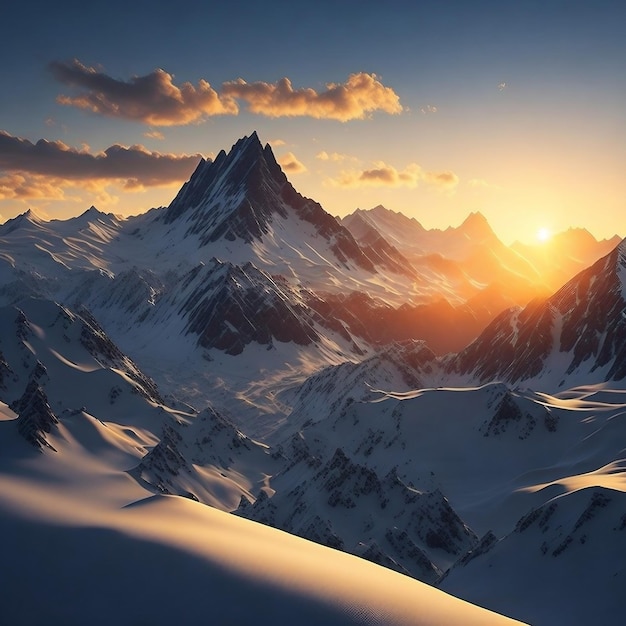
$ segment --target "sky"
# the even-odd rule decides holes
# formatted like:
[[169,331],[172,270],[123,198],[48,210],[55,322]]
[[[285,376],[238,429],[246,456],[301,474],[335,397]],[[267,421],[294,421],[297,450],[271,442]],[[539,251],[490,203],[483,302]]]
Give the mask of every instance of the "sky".
[[429,229],[459,225],[470,212],[481,211],[504,242],[533,242],[538,234],[582,226],[599,238],[626,234],[626,36],[626,4],[621,0],[447,0],[327,1],[305,2],[232,0],[177,3],[162,0],[25,2],[3,9],[3,31],[0,42],[0,223],[30,209],[50,220],[79,215],[92,205],[107,212],[130,216],[170,202],[202,156],[210,158],[256,130],[262,143],[269,143],[295,189],[338,217],[380,204],[413,217]]

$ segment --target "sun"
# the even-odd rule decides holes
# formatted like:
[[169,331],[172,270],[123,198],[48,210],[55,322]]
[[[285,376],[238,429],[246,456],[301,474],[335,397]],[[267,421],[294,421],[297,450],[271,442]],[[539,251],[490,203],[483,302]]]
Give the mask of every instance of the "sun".
[[536,237],[539,242],[544,243],[548,241],[551,238],[552,234],[549,229],[545,227],[540,227],[536,233]]

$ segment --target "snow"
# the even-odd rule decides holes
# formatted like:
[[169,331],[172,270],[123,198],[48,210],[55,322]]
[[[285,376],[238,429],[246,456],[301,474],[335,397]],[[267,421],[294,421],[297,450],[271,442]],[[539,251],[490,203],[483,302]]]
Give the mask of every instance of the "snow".
[[[460,303],[491,283],[483,264],[499,265],[508,281],[533,272],[519,253],[502,246],[480,215],[472,215],[460,228],[428,232],[379,208],[369,215],[393,244],[420,257],[415,278],[379,269],[375,274],[333,253],[339,234],[328,239],[284,202],[251,243],[208,236],[245,197],[245,189],[224,172],[211,193],[168,224],[164,208],[128,219],[90,209],[73,221],[45,220],[29,212],[0,226],[0,341],[0,533],[5,573],[0,621],[9,623],[118,624],[198,622],[333,624],[501,624],[513,622],[354,556],[392,553],[393,543],[418,515],[416,503],[433,503],[433,533],[449,526],[469,529],[456,553],[415,535],[410,539],[432,564],[430,576],[451,567],[439,585],[465,599],[537,625],[609,623],[623,614],[626,483],[626,394],[623,381],[605,382],[612,363],[597,368],[591,358],[566,374],[573,354],[559,350],[569,300],[584,306],[586,294],[571,284],[551,299],[551,350],[539,374],[514,387],[450,369],[451,359],[420,358],[419,344],[381,348],[310,323],[319,340],[307,346],[289,342],[249,343],[238,356],[202,346],[190,329],[185,306],[217,291],[218,278],[228,277],[236,293],[249,288],[266,304],[301,305],[310,289],[320,297],[355,290],[394,305],[431,300],[436,293]],[[276,505],[278,522],[337,533],[350,556],[232,515],[242,497]],[[8,407],[34,389],[52,423],[39,434],[50,447],[34,447],[19,433],[25,419]],[[612,269],[607,256],[589,282],[597,290],[605,273],[618,269],[610,290],[626,297],[624,242]],[[518,313],[511,313],[484,359],[496,358],[504,340],[517,343],[522,332]],[[322,473],[335,459],[353,470],[330,495]],[[79,306],[85,302],[106,333]]]
[[500,540],[487,553],[453,569],[441,584],[442,588],[479,604],[485,603],[497,610],[505,606],[520,618],[538,626],[564,626],[574,624],[611,624],[620,622],[623,609],[621,599],[626,577],[622,559],[626,551],[626,535],[624,531],[624,509],[626,493],[599,487],[589,487],[566,493],[550,499],[521,520],[515,530]]
[[[1,614],[3,622],[14,624],[57,623],[70,624],[158,624],[210,622],[246,624],[266,623],[428,625],[441,624],[506,624],[515,622],[460,601],[418,582],[352,557],[182,498],[151,495],[125,471],[142,453],[140,448],[149,442],[134,429],[114,428],[82,412],[63,419],[58,430],[49,435],[57,452],[39,453],[17,435],[12,420],[0,422],[0,534],[5,572]],[[4,404],[1,413],[11,418]]]

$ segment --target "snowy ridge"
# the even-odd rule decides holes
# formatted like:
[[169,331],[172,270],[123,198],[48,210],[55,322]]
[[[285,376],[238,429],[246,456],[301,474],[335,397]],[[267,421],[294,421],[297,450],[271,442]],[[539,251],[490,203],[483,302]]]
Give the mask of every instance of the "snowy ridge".
[[[532,623],[548,623],[558,626],[570,624],[613,623],[621,610],[620,591],[626,581],[620,557],[626,550],[626,520],[624,513],[626,494],[622,491],[597,487],[588,487],[552,498],[522,517],[513,531],[468,562],[452,569],[441,583],[442,588],[454,593],[462,589],[463,596],[479,604],[489,595],[490,606],[515,607],[515,614]],[[594,600],[586,603],[575,600],[581,594]],[[511,558],[515,560],[517,568],[510,569]],[[597,568],[600,563],[604,570],[599,577]],[[534,599],[531,603],[525,599],[529,596]]]
[[236,509],[241,497],[249,496],[267,482],[267,477],[277,472],[282,466],[282,458],[271,454],[268,447],[253,441],[237,430],[235,426],[209,406],[192,419],[174,424],[166,424],[158,444],[143,459],[132,473],[139,481],[156,487],[159,493],[181,495],[226,511]]
[[[358,555],[431,584],[441,576],[440,566],[473,547],[478,538],[462,521],[439,491],[421,492],[403,483],[393,469],[381,479],[371,468],[352,462],[341,449],[337,449],[328,462],[321,464],[319,458],[308,455],[300,447],[300,457],[285,474],[272,481],[272,488],[278,490],[270,499],[263,491],[252,505],[245,497],[235,513],[326,545]],[[312,477],[306,477],[312,467],[316,471]],[[301,477],[295,484],[294,474]]]
[[546,300],[533,301],[522,311],[507,311],[498,316],[473,343],[447,362],[448,371],[472,375],[479,381],[501,379],[512,383],[523,382],[547,390],[585,383],[596,383],[610,380],[621,381],[626,377],[626,321],[625,317],[623,243],[609,254],[579,274]]
[[[302,623],[426,625],[439,623],[504,624],[512,621],[460,601],[387,570],[192,502],[193,496],[228,507],[228,502],[257,489],[281,459],[269,455],[266,447],[255,444],[212,409],[196,414],[155,402],[157,394],[135,368],[93,322],[52,303],[40,300],[2,309],[3,327],[14,329],[0,337],[4,368],[0,426],[0,531],[12,541],[4,549],[4,564],[13,572],[5,587],[7,596],[1,610],[4,619],[17,624],[52,620],[78,625],[106,586],[108,600],[97,619],[130,625],[148,617],[153,624],[168,624],[181,612],[205,619],[207,604],[190,601],[199,585],[206,597],[208,584],[211,618],[243,624],[258,623],[259,616]],[[57,419],[39,442],[24,438],[19,425],[30,420],[31,408],[40,414],[42,409]],[[186,500],[150,495],[166,486],[188,490]],[[18,415],[5,404],[24,385],[23,399],[13,405]],[[32,584],[40,590],[37,603],[28,602]],[[167,603],[155,601],[155,596],[174,595]],[[396,545],[404,535],[391,536]]]
[[345,362],[339,365],[331,366],[308,378],[304,384],[296,389],[289,390],[289,399],[284,393],[284,398],[292,407],[288,422],[272,439],[278,438],[303,427],[337,414],[348,404],[356,400],[366,400],[378,397],[379,393],[378,388],[383,388],[389,391],[402,392],[427,386],[428,363],[434,360],[434,355],[424,342],[411,341],[391,344],[370,357],[357,362]]
[[[12,539],[3,552],[9,577],[0,616],[11,623],[49,621],[70,624],[106,588],[102,623],[172,623],[183,609],[196,620],[332,624],[484,624],[509,622],[409,579],[415,577],[538,626],[616,621],[623,612],[624,498],[626,491],[626,243],[622,244],[546,297],[496,313],[534,293],[541,271],[522,250],[503,247],[481,214],[472,214],[460,227],[434,233],[381,207],[353,216],[352,232],[291,186],[268,147],[253,134],[198,168],[171,205],[126,220],[93,208],[71,221],[45,221],[30,211],[0,227],[0,531]],[[555,262],[555,276],[597,253],[599,243],[583,233],[569,233],[568,244]],[[255,519],[336,549],[331,550],[250,521]]]

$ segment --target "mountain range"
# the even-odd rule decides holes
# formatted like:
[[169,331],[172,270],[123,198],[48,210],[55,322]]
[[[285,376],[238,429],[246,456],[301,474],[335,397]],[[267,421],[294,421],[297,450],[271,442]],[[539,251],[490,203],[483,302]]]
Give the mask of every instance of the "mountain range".
[[[472,213],[459,227],[428,231],[415,220],[379,206],[338,219],[297,192],[255,132],[212,160],[203,160],[170,204],[127,219],[92,208],[70,220],[43,220],[31,210],[0,226],[0,407],[2,415],[0,525],[18,539],[7,550],[9,567],[37,589],[56,576],[52,560],[67,563],[44,595],[48,613],[64,623],[81,623],[81,610],[95,593],[80,583],[81,602],[69,606],[63,582],[103,561],[105,546],[112,556],[104,575],[113,602],[102,622],[137,623],[142,598],[166,591],[151,569],[172,559],[184,573],[167,594],[175,598],[162,613],[149,601],[146,615],[166,624],[201,581],[215,585],[214,618],[242,623],[293,620],[303,607],[310,607],[310,623],[512,623],[435,590],[432,586],[504,615],[534,624],[613,623],[625,608],[619,590],[625,582],[624,459],[626,352],[626,244],[617,238],[599,242],[582,229],[566,231],[542,246],[503,245],[480,213]],[[26,597],[16,582],[1,614],[12,623],[40,622],[43,608],[25,607]],[[117,577],[127,550],[134,550],[148,564]],[[361,581],[350,591],[323,564]],[[29,548],[49,557],[40,568],[22,553]],[[235,608],[230,584],[254,603]],[[78,544],[87,554],[84,564],[75,556]],[[131,578],[138,596],[124,596]],[[216,539],[214,548],[201,538],[204,532]],[[295,549],[305,565],[293,565]]]

